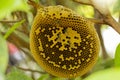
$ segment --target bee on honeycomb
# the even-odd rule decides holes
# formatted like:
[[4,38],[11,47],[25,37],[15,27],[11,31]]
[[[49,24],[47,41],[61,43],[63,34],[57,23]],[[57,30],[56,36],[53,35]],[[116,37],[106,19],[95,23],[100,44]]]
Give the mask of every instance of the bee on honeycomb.
[[93,22],[92,22],[81,16],[76,13],[70,9],[59,5],[57,6],[51,6],[38,8],[36,16],[34,19],[30,33],[30,47],[32,54],[34,58],[41,67],[47,72],[55,76],[67,78],[71,78],[84,75],[86,73],[93,67],[98,57],[99,49],[100,48],[99,39],[97,34],[95,30]]

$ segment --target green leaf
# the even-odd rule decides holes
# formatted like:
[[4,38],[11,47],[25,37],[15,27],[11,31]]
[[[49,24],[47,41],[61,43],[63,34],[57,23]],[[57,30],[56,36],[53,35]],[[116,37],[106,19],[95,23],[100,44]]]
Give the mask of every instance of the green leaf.
[[119,12],[120,10],[120,0],[117,0],[113,9],[114,12]]
[[[77,7],[77,11],[79,14],[88,18],[93,18],[94,14],[94,10],[93,7],[84,5],[84,6],[79,5],[81,6]],[[88,15],[88,13],[89,13],[89,14]]]
[[49,74],[44,74],[37,80],[48,80],[49,76]]
[[1,0],[0,3],[0,10],[1,14],[0,15],[0,19],[4,17],[8,12],[9,14],[9,12],[13,6],[13,4],[15,0],[8,0],[10,1]]
[[56,77],[56,78],[51,79],[53,80],[67,80],[65,78],[61,78]]
[[4,0],[0,0],[0,19],[4,18],[4,17],[13,11],[17,10],[28,11],[28,7],[29,8],[27,4],[26,2],[25,4],[25,0],[7,0],[9,1]]
[[8,61],[8,51],[7,44],[4,38],[3,38],[1,34],[0,35],[0,73],[5,73],[7,67]]
[[76,80],[82,80],[81,77],[77,77],[77,78],[74,79]]
[[120,67],[120,42],[116,49],[115,55],[115,59],[114,62],[116,67]]
[[87,77],[88,78],[82,79],[85,80],[116,80],[120,79],[120,68],[112,68],[108,69],[96,72]]
[[7,80],[33,80],[22,72],[22,71],[15,68],[13,68],[11,72],[7,74],[6,79]]
[[4,37],[6,40],[10,34],[18,27],[26,20],[22,20],[22,21],[15,23],[7,32]]

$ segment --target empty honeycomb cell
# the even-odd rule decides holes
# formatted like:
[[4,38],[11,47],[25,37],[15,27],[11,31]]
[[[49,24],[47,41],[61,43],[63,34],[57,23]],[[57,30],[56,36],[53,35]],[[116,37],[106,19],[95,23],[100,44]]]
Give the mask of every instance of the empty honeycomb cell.
[[30,47],[32,54],[34,58],[43,69],[47,72],[55,76],[67,78],[71,78],[84,75],[86,73],[92,68],[97,60],[100,46],[99,44],[99,40],[96,32],[94,28],[94,24],[86,19],[86,18],[80,16],[70,9],[64,7],[59,5],[60,6],[50,6],[48,7],[38,8],[38,11],[36,16],[34,19],[30,33]]

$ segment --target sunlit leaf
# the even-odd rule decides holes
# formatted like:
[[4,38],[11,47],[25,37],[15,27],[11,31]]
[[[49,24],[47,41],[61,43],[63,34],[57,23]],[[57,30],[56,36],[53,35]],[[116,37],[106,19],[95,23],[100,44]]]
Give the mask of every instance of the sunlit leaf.
[[115,65],[116,67],[120,67],[120,44],[119,44],[116,49],[115,56],[115,61],[114,59]]
[[7,45],[5,40],[2,36],[1,34],[0,36],[0,73],[5,73],[7,67],[8,61],[8,52]]
[[22,21],[15,23],[7,32],[4,37],[6,39],[14,30],[22,24],[25,20],[22,20]]
[[61,78],[56,77],[56,78],[51,79],[53,80],[67,80],[65,78]]
[[117,0],[114,7],[113,11],[116,12],[120,12],[120,0]]
[[108,69],[96,72],[87,77],[88,78],[82,79],[85,80],[119,80],[120,78],[120,68],[112,68]]
[[0,80],[4,80],[4,75],[7,67],[8,61],[8,52],[7,45],[5,40],[0,33]]
[[44,74],[37,80],[48,80],[49,76],[49,74]]
[[90,6],[79,6],[78,8],[77,6],[77,11],[79,14],[88,18],[92,18],[94,15],[94,9]]
[[15,68],[6,76],[6,80],[33,80],[31,78],[26,75],[21,71]]
[[74,79],[76,80],[82,80],[81,77],[77,77],[77,78]]
[[28,10],[28,6],[26,2],[24,1],[26,0],[6,0],[8,1],[4,0],[0,0],[0,19],[4,18],[4,17],[13,11],[18,10],[27,11]]

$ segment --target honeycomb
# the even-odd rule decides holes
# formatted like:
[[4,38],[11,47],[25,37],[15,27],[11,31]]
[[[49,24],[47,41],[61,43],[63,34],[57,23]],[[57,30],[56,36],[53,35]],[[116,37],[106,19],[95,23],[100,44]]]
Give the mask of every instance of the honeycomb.
[[52,6],[41,8],[39,8],[36,16],[34,19],[32,27],[30,33],[30,48],[34,58],[43,69],[47,72],[55,76],[67,78],[71,78],[79,76],[81,76],[89,71],[94,65],[98,57],[99,49],[100,48],[99,44],[99,40],[96,32],[94,28],[94,24],[85,18],[80,16],[70,9],[66,8],[62,6],[58,5],[59,6]]

